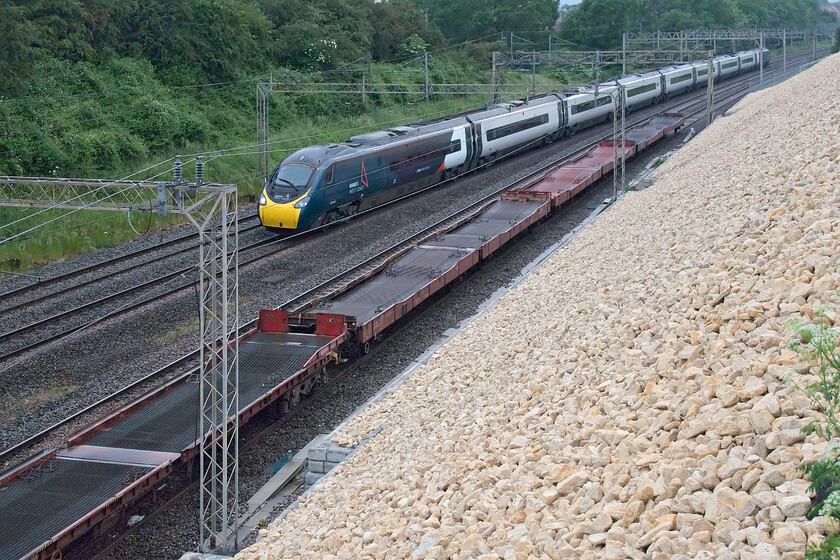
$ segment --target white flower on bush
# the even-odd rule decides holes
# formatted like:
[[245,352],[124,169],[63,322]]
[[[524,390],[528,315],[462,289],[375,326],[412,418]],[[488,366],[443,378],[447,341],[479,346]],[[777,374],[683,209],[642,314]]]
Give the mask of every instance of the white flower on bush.
[[335,40],[327,39],[323,39],[315,42],[305,49],[306,58],[310,61],[310,66],[318,65],[322,65],[328,62],[332,59],[332,55],[337,51],[337,43]]
[[820,507],[820,515],[825,516],[836,517],[840,516],[840,490],[835,490],[829,495]]

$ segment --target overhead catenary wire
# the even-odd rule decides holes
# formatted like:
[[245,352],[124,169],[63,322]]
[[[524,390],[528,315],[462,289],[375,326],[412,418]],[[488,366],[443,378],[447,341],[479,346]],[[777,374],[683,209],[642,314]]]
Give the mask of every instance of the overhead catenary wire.
[[[0,239],[0,245],[7,243],[58,220],[62,219],[81,210],[85,210],[90,205],[86,205],[71,209],[63,215],[53,218],[10,236]],[[61,209],[61,202],[48,208],[43,209],[35,214],[25,217],[7,224],[0,225],[0,229],[19,222],[29,219],[46,211],[52,209]],[[109,196],[114,196],[135,188],[132,184]],[[150,178],[150,180],[161,176],[173,170],[175,168],[170,168]],[[96,191],[105,187],[105,186],[97,187]],[[183,163],[189,163],[195,160],[191,160]],[[74,199],[80,198],[76,196]]]
[[[52,210],[60,209],[62,205],[68,202],[73,202],[79,200],[83,197],[97,192],[102,189],[108,188],[116,183],[128,180],[140,174],[165,164],[175,159],[174,156],[167,159],[130,174],[122,178],[112,180],[91,190],[85,192],[77,196],[68,199],[49,207],[43,208],[35,212],[17,220],[4,224],[0,224],[0,230],[4,229],[21,222],[30,219],[43,213]],[[153,177],[157,177],[175,169],[171,168]],[[127,189],[123,189],[113,194],[119,194]]]
[[[235,155],[253,155],[267,152],[263,149],[258,152],[245,152],[241,151],[254,147],[266,144],[253,144],[255,145],[242,146],[225,150],[220,150],[204,152],[204,154],[220,154],[216,157],[231,157]],[[197,84],[185,86],[178,86],[169,89],[180,89],[221,86],[225,88],[229,88],[239,84],[251,82],[259,80],[263,76],[231,82],[219,82],[203,84]],[[461,43],[429,51],[429,53],[440,52],[457,48],[489,38],[493,37],[497,34],[493,33],[478,38],[465,41]],[[0,229],[6,228],[10,226],[32,218],[50,210],[57,209],[59,204],[43,209],[7,224],[3,224]],[[87,122],[136,112],[142,109],[138,108],[113,115],[101,115],[93,118],[77,122]],[[340,133],[340,131],[332,131],[306,137],[301,137],[296,140],[299,140]],[[271,142],[269,144],[286,143],[294,141],[297,139],[283,139]],[[3,242],[7,242],[8,240],[33,230],[46,224],[42,224],[10,238],[5,239]],[[364,125],[346,130],[356,130],[364,128],[370,128],[370,125]],[[85,207],[81,207],[67,212],[64,216],[71,214]],[[89,194],[99,189],[105,188],[110,185],[106,184],[92,191],[89,191],[85,194]],[[282,151],[292,151],[290,150],[271,150],[267,153],[276,153]],[[112,196],[122,193],[129,189],[127,188],[119,191]],[[146,171],[162,164],[158,164],[142,171]],[[132,177],[140,172],[128,175],[126,178]],[[45,223],[50,223],[60,218],[55,218]],[[205,95],[213,91],[208,91],[199,95]],[[441,111],[441,113],[451,111],[451,109]],[[50,125],[46,125],[43,127],[39,127],[40,130]],[[397,58],[391,60],[399,60],[399,56]],[[372,126],[382,126],[380,124]],[[328,72],[323,70],[321,73]],[[477,106],[482,104],[474,104]],[[416,59],[411,59],[410,62]],[[162,173],[156,176],[164,174]]]

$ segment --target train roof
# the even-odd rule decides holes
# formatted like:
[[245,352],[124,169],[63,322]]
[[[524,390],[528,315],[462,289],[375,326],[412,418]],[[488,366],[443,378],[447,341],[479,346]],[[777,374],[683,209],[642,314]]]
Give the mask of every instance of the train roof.
[[444,119],[431,121],[423,121],[406,125],[398,126],[379,131],[370,132],[354,136],[348,139],[345,144],[356,147],[366,146],[377,146],[392,143],[403,137],[409,137],[420,136],[448,129],[462,125],[466,125],[468,121],[464,116],[457,116]]
[[[596,87],[587,85],[588,86],[581,86],[567,89],[557,95],[564,99],[569,99],[580,96],[594,96]],[[598,91],[599,97],[603,94],[608,95],[616,88],[615,84],[611,86],[612,82],[605,82],[600,84],[599,83]]]
[[660,74],[658,70],[654,70],[645,72],[642,73],[630,74],[618,77],[610,81],[609,83],[628,81],[638,79],[658,78]]
[[657,69],[661,72],[671,72],[675,71],[691,69],[692,67],[692,63],[683,63],[671,65]]
[[527,101],[517,100],[488,106],[484,109],[466,113],[465,117],[472,122],[484,120],[497,116],[507,114],[525,108],[532,108],[551,103],[556,103],[558,100],[558,96],[554,94],[548,94],[533,98]]
[[387,145],[398,141],[403,138],[420,136],[455,127],[469,123],[462,115],[456,115],[439,119],[419,122],[356,135],[341,143],[323,143],[303,148],[293,153],[285,159],[283,163],[300,162],[320,167],[327,160],[356,154],[369,148]]

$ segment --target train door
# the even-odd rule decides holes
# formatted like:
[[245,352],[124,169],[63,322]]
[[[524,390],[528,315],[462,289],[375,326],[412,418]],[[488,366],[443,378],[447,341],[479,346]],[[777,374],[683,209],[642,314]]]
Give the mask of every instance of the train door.
[[658,72],[659,74],[659,79],[660,91],[658,101],[662,101],[666,98],[666,94],[668,90],[666,83],[666,76],[662,72]]
[[557,133],[558,137],[562,137],[565,128],[568,122],[568,119],[566,107],[566,103],[565,99],[559,99],[557,104],[558,108],[558,131]]
[[484,147],[482,137],[483,136],[482,123],[474,123],[472,126],[472,132],[474,144],[474,151],[473,160],[471,167],[475,168],[479,165]]
[[476,152],[475,139],[473,130],[474,126],[469,122],[464,129],[465,142],[466,148],[466,159],[462,167],[463,172],[464,171],[471,169]]

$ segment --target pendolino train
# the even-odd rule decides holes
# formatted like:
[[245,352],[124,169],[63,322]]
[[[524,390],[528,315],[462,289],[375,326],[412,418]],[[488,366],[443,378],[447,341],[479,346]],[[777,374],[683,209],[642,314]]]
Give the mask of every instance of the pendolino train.
[[[612,93],[619,84],[626,89],[626,110],[630,111],[705,86],[708,80],[708,60],[669,66],[639,74],[623,76],[595,87],[585,86],[524,101],[519,100],[490,106],[485,109],[432,121],[427,121],[354,136],[345,142],[315,145],[296,151],[276,167],[267,180],[259,201],[259,218],[266,228],[282,231],[301,231],[339,220],[492,162],[496,159],[529,147],[549,143],[592,125],[612,119],[613,108]],[[712,70],[715,81],[757,69],[762,58],[760,48],[718,57],[713,60]]]

